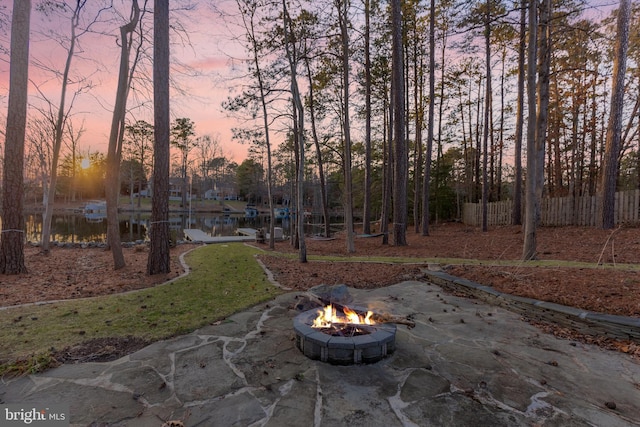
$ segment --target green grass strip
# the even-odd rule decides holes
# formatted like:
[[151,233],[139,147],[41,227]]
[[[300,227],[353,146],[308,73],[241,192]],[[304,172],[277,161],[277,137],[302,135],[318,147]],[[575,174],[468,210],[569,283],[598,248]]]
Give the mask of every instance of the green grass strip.
[[[350,256],[338,255],[310,255],[306,258],[311,261],[368,263],[409,264],[429,264],[454,265],[500,266],[529,267],[549,267],[556,268],[560,267],[575,268],[603,269],[629,271],[640,271],[640,264],[618,263],[614,264],[610,263],[598,264],[594,262],[569,261],[561,260],[534,260],[530,261],[497,259],[493,260],[489,259],[442,258],[398,257],[370,256],[362,256],[354,255]],[[293,260],[297,260],[298,254],[270,252],[268,255],[289,258]]]
[[[33,305],[0,310],[0,374],[11,369],[17,360],[46,358],[52,348],[61,349],[95,338],[132,336],[150,340],[156,340],[190,332],[198,328],[273,297],[282,292],[268,281],[266,275],[254,258],[257,249],[237,243],[212,245],[201,247],[187,254],[186,261],[192,270],[190,274],[173,282],[148,289],[125,294],[84,299],[41,305]],[[29,370],[38,370],[30,365]]]

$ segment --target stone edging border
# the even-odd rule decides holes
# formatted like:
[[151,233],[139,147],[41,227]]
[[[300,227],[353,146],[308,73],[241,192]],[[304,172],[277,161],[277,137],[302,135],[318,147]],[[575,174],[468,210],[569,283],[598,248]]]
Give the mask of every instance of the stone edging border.
[[616,339],[631,340],[640,343],[640,318],[636,318],[592,312],[568,306],[502,293],[489,286],[483,285],[466,279],[453,276],[441,271],[424,270],[423,272],[428,280],[446,289],[459,292],[523,315],[531,319],[554,323],[562,326],[571,328],[585,335],[605,336]]
[[[135,289],[116,294],[119,295],[126,295],[170,284],[190,274],[191,270],[190,266],[186,263],[185,256],[192,251],[203,245],[199,245],[186,251],[179,256],[179,261],[184,270],[182,274],[166,281],[147,288]],[[17,308],[32,306],[41,306],[72,301],[80,301],[93,299],[101,296],[89,296],[89,297],[65,299],[52,300],[33,302],[9,306],[0,307],[0,311]]]

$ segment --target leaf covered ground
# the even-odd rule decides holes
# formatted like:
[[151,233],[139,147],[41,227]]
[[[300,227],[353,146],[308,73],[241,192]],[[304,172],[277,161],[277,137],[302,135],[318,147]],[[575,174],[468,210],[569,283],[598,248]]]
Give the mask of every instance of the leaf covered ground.
[[[492,286],[502,292],[568,305],[592,311],[640,318],[640,227],[620,227],[612,230],[578,227],[539,228],[537,235],[538,262],[528,263],[520,262],[524,237],[520,226],[491,227],[487,233],[455,222],[431,227],[427,237],[408,230],[408,246],[395,246],[391,235],[388,244],[383,244],[382,237],[357,237],[355,241],[356,253],[347,254],[344,233],[336,233],[331,240],[305,238],[309,263],[298,263],[295,250],[288,241],[277,243],[275,253],[268,250],[267,245],[255,245],[265,249],[260,258],[283,286],[302,291],[318,284],[346,284],[353,287],[370,288],[389,285],[403,280],[423,277],[422,270],[435,263],[450,274]],[[0,276],[0,306],[111,294],[153,286],[180,275],[183,271],[178,256],[197,245],[179,245],[171,252],[172,272],[166,275],[146,276],[148,249],[144,246],[125,249],[126,269],[113,271],[111,252],[97,248],[54,248],[47,257],[36,247],[25,247],[25,261],[30,273],[14,276],[8,275]],[[640,355],[637,343],[616,343],[591,336],[588,341]],[[559,336],[572,337],[572,332],[544,325],[547,330]],[[406,264],[380,262],[378,257],[393,257],[412,262]]]
[[[356,252],[348,255],[344,235],[337,234],[335,240],[306,240],[308,255],[332,256],[344,262],[327,262],[313,261],[303,264],[267,255],[263,256],[264,261],[284,285],[297,289],[303,289],[323,283],[331,284],[342,283],[355,287],[376,287],[395,283],[405,278],[419,277],[423,269],[436,262],[450,274],[469,279],[507,293],[568,305],[592,311],[636,317],[640,317],[640,228],[619,228],[612,231],[578,227],[540,228],[537,233],[538,261],[529,263],[521,262],[523,235],[519,226],[495,227],[486,232],[459,224],[446,224],[430,228],[428,236],[422,236],[410,231],[408,235],[408,246],[394,246],[392,237],[385,246],[381,237],[355,239]],[[415,264],[405,265],[378,263],[347,263],[350,257],[395,257],[414,260]],[[279,243],[276,250],[291,252],[295,250],[287,243]]]
[[[430,228],[428,237],[408,230],[408,246],[395,246],[391,236],[388,244],[382,244],[382,237],[355,238],[355,253],[347,254],[344,233],[337,233],[332,240],[319,240],[308,236],[305,241],[310,262],[302,264],[294,258],[274,257],[265,245],[257,245],[265,250],[262,259],[282,284],[293,289],[305,289],[320,284],[344,284],[361,288],[384,286],[421,275],[421,270],[436,262],[450,274],[495,287],[500,291],[606,313],[640,317],[640,227],[625,227],[609,230],[581,227],[539,228],[537,234],[538,262],[530,263],[519,262],[522,253],[523,235],[519,226],[493,227],[487,232],[460,224],[448,223]],[[145,245],[124,249],[127,267],[114,272],[111,252],[101,248],[52,248],[50,255],[43,255],[38,247],[25,247],[25,260],[29,274],[0,276],[0,307],[33,302],[78,298],[117,293],[153,286],[182,274],[179,255],[197,246],[186,244],[171,249],[172,272],[166,275],[146,276],[148,249]],[[293,254],[297,251],[287,241],[276,243],[276,252]],[[396,257],[411,264],[391,264],[377,261],[376,257]],[[330,261],[313,260],[314,256],[330,257]],[[365,256],[370,262],[362,262]]]

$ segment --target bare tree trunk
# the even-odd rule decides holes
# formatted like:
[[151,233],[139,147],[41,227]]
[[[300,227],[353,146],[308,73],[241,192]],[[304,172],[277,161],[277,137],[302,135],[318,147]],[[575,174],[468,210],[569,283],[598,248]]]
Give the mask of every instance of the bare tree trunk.
[[130,35],[135,29],[139,20],[140,12],[137,0],[132,0],[132,16],[130,22],[120,27],[121,53],[118,84],[111,127],[107,157],[106,186],[107,224],[107,242],[112,253],[115,271],[126,266],[122,249],[120,236],[118,216],[118,199],[120,187],[119,183],[123,133],[124,133],[127,97],[129,85],[129,59],[131,44]]
[[541,1],[540,20],[541,33],[539,43],[540,49],[539,53],[540,61],[538,67],[538,97],[536,141],[536,224],[540,222],[540,208],[544,187],[545,146],[547,137],[550,75],[551,49],[551,0],[545,0]]
[[[481,147],[480,128],[481,106],[482,79],[481,75],[478,79],[478,95],[476,103],[476,108],[475,133],[474,137],[476,150],[475,151],[474,179],[475,183],[474,189],[477,200],[482,199],[481,164],[481,154],[482,152]],[[471,100],[471,89],[470,87],[469,97]]]
[[514,181],[514,192],[512,216],[512,224],[517,225],[522,225],[522,144],[524,119],[523,115],[524,103],[525,64],[526,34],[526,8],[527,3],[526,0],[521,5],[519,42],[518,55],[518,93],[516,119],[514,158],[514,169],[515,176]]
[[[443,128],[444,115],[445,95],[444,91],[445,87],[445,73],[447,68],[445,63],[446,59],[446,37],[443,37],[442,44],[440,70],[440,79],[441,83],[439,93],[439,103],[438,107],[439,113],[437,127],[438,131],[436,141],[436,167],[439,171],[442,165],[443,153],[443,145],[442,141],[443,133],[442,126]],[[437,173],[435,183],[436,194],[434,195],[435,203],[434,211],[435,213],[435,223],[438,224],[438,214],[440,210],[441,203],[438,194],[440,187],[440,174]]]
[[[388,117],[388,122],[385,132],[385,140],[383,146],[383,183],[380,231],[383,233],[382,244],[389,245],[389,218],[391,209],[392,177],[393,149],[392,138],[393,116],[393,110],[385,97],[383,108],[385,116]],[[392,93],[394,89],[390,89],[389,100],[393,97]],[[385,125],[387,122],[385,118]]]
[[503,48],[501,65],[502,65],[501,71],[500,96],[500,120],[497,153],[496,182],[495,190],[496,196],[496,200],[500,201],[502,198],[502,178],[503,156],[504,145],[505,121],[505,82],[506,48]]
[[296,187],[295,191],[296,195],[296,246],[298,249],[298,258],[301,263],[307,263],[306,248],[306,244],[304,232],[304,171],[305,157],[303,127],[304,114],[297,84],[297,73],[294,73],[292,79],[292,94],[294,107],[293,112],[293,129],[295,137],[295,145],[297,148]]
[[48,254],[50,247],[51,224],[56,192],[57,180],[57,172],[63,133],[65,125],[66,119],[65,105],[67,88],[69,81],[69,74],[73,57],[75,53],[75,49],[77,41],[77,36],[76,32],[78,25],[84,2],[77,2],[71,21],[71,36],[69,48],[62,77],[61,89],[61,93],[56,122],[51,167],[50,177],[43,220],[42,239],[42,249],[43,253]]
[[485,51],[486,73],[485,106],[483,132],[483,144],[482,191],[482,232],[488,232],[488,224],[487,211],[489,195],[489,186],[487,176],[488,170],[488,166],[487,162],[488,158],[488,144],[490,124],[489,120],[491,108],[492,89],[491,80],[491,61],[490,38],[491,34],[490,17],[490,9],[488,2],[486,7],[485,28]]
[[462,133],[462,139],[464,178],[463,188],[465,189],[466,194],[464,198],[465,202],[471,202],[472,198],[471,184],[472,168],[471,157],[470,159],[472,145],[469,144],[470,138],[467,134],[466,130],[467,126],[467,120],[465,114],[465,106],[463,100],[461,85],[457,85],[458,92],[460,119],[460,129]]
[[343,79],[343,97],[344,111],[343,122],[344,144],[344,187],[343,199],[345,219],[346,245],[346,249],[349,254],[355,252],[353,211],[352,180],[352,163],[350,123],[349,106],[350,102],[349,97],[349,73],[350,69],[349,60],[349,38],[348,29],[347,0],[336,0],[341,33]]
[[269,249],[275,249],[275,213],[272,194],[273,190],[273,177],[272,154],[268,117],[266,96],[258,54],[258,45],[255,39],[255,32],[253,26],[253,18],[251,21],[251,37],[253,49],[253,58],[259,83],[260,97],[263,116],[263,126],[265,134],[265,142],[267,150],[267,189],[269,200],[269,208],[270,220],[269,231],[270,235],[269,244]]
[[624,94],[624,78],[626,70],[626,64],[629,41],[629,25],[631,13],[631,0],[621,0],[618,12],[616,45],[615,47],[614,66],[612,79],[611,112],[608,123],[602,175],[601,194],[601,203],[599,208],[598,225],[604,229],[612,229],[615,224],[615,195],[618,171],[618,158],[621,144],[622,122]]
[[291,75],[291,93],[295,112],[294,117],[294,130],[298,144],[297,190],[296,188],[297,198],[296,218],[298,226],[298,257],[300,262],[305,263],[307,262],[306,246],[304,232],[304,167],[305,163],[304,136],[304,111],[297,81],[297,71],[296,67],[297,59],[297,53],[295,50],[295,45],[292,41],[290,32],[291,26],[291,19],[288,12],[286,4],[286,0],[282,1],[283,8],[285,47]]
[[371,70],[370,47],[370,0],[364,0],[365,26],[364,41],[365,69],[364,67],[365,78],[365,171],[364,194],[363,219],[363,234],[371,234],[371,189],[371,164],[372,160],[371,125],[371,116],[372,112],[371,101]]
[[422,236],[429,236],[430,208],[429,202],[430,194],[430,178],[434,129],[435,89],[435,0],[431,0],[430,5],[429,44],[429,99],[427,131],[427,143],[425,155],[425,161],[423,182],[422,209]]
[[406,232],[408,215],[407,210],[407,195],[408,169],[407,146],[405,135],[404,77],[403,38],[403,22],[401,0],[392,0],[391,4],[392,12],[392,38],[393,42],[392,61],[392,74],[394,122],[393,130],[394,160],[393,207],[393,220],[394,246],[407,246]]
[[525,219],[524,229],[523,260],[531,260],[535,259],[536,253],[536,237],[537,233],[536,212],[536,154],[536,69],[537,47],[537,1],[530,0],[529,5],[529,28],[527,64],[527,88],[528,110],[527,135],[527,159],[526,192]]
[[[588,182],[587,184],[589,196],[594,196],[596,193],[596,180],[597,176],[596,153],[598,143],[597,110],[598,99],[597,92],[597,83],[599,76],[597,71],[594,77],[594,81],[592,95],[590,128],[591,126],[590,143],[590,152],[588,172]],[[639,180],[640,178],[640,156],[638,156],[638,166]],[[639,184],[638,188],[640,188],[640,180]]]
[[169,0],[154,0],[154,61],[153,68],[154,90],[154,157],[152,210],[150,228],[150,250],[147,265],[147,275],[170,273],[169,200],[169,152],[170,140],[169,131],[170,127],[169,70]]
[[417,39],[414,43],[414,107],[415,114],[414,123],[415,128],[414,159],[414,194],[413,209],[414,229],[416,234],[420,233],[421,221],[421,187],[423,183],[422,175],[423,157],[422,131],[424,115],[422,93],[423,95],[423,65],[422,56],[420,56],[420,66],[418,66],[418,56]]
[[312,135],[316,152],[316,157],[318,165],[318,172],[320,184],[322,209],[323,213],[324,231],[324,236],[329,238],[331,233],[327,191],[325,174],[324,169],[324,162],[316,126],[315,109],[315,104],[314,91],[310,64],[308,55],[305,55],[305,63],[309,80],[309,87],[308,91],[309,101],[309,111]]
[[10,77],[7,121],[5,139],[2,196],[2,236],[0,240],[0,274],[18,274],[27,272],[24,257],[24,235],[23,196],[24,190],[23,183],[25,135],[27,112],[29,45],[29,39],[31,4],[31,0],[14,0],[11,30]]
[[293,168],[294,176],[291,185],[291,189],[290,191],[292,200],[291,203],[293,217],[297,219],[290,222],[291,231],[290,236],[291,236],[290,240],[291,246],[297,249],[299,248],[299,230],[297,218],[298,194],[297,195],[299,173],[298,175],[300,158],[299,151],[299,145],[297,129],[297,109],[294,104],[292,108],[294,135],[293,139],[294,169]]

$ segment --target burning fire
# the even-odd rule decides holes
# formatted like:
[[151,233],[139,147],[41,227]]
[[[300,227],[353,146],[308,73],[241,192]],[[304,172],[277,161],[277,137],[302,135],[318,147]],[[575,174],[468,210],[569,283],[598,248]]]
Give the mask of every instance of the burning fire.
[[345,316],[338,316],[336,308],[331,305],[327,305],[322,310],[318,310],[318,315],[314,320],[312,327],[315,328],[327,328],[332,326],[332,324],[364,324],[371,325],[376,323],[372,318],[374,312],[368,311],[366,316],[362,316],[345,306],[341,309]]

